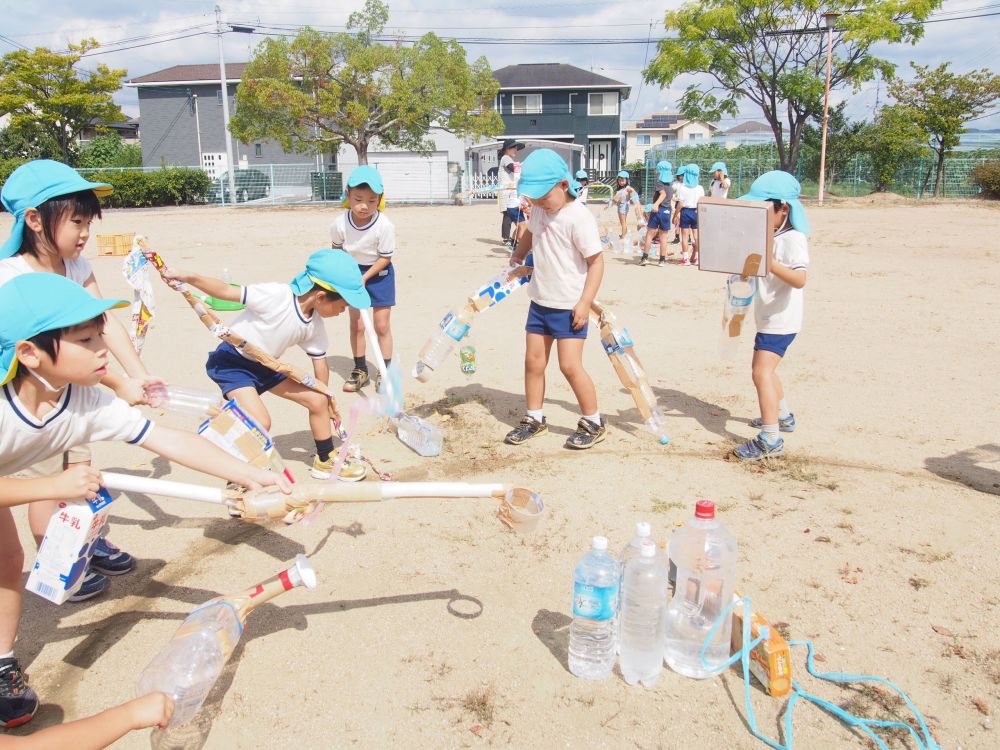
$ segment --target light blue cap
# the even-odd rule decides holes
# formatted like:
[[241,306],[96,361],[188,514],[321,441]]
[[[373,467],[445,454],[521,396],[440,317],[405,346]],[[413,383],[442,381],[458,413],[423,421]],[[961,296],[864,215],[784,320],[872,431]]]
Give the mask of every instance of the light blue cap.
[[584,169],[579,169],[575,174],[575,178],[578,180],[585,179],[589,180],[588,172]]
[[688,164],[683,169],[683,174],[684,186],[693,187],[699,183],[700,169],[697,164]]
[[372,306],[370,296],[364,285],[357,262],[346,251],[337,249],[324,249],[315,252],[308,258],[305,270],[289,282],[295,295],[307,294],[316,283],[323,288],[340,294],[351,308],[367,308]]
[[685,169],[686,169],[683,165],[679,165],[674,176],[679,179],[683,179],[685,173]]
[[626,170],[622,170],[617,173],[617,178],[623,178],[627,180],[628,180],[630,176],[628,172]]
[[113,192],[111,184],[90,182],[66,164],[51,160],[35,160],[20,166],[10,174],[0,193],[3,206],[14,216],[14,223],[9,237],[0,248],[0,259],[8,258],[17,253],[21,247],[25,225],[24,214],[30,208],[36,208],[49,199],[91,189],[100,198]]
[[522,164],[520,180],[517,185],[518,192],[533,200],[539,199],[549,192],[554,186],[563,180],[567,180],[569,185],[568,193],[575,198],[580,185],[573,177],[565,160],[554,151],[550,149],[538,149],[529,154]]
[[661,182],[669,182],[673,176],[673,167],[670,161],[666,160],[661,160],[655,165],[658,172],[658,177]]
[[724,176],[728,177],[728,171],[725,163],[721,161],[716,161],[712,166],[710,171],[713,173],[717,171],[722,171]]
[[121,299],[96,299],[80,285],[60,275],[47,273],[26,273],[15,277],[0,287],[0,379],[0,384],[9,382],[16,374],[18,363],[15,353],[16,345],[41,333],[78,325],[98,317],[109,309],[125,307],[130,303]]
[[385,193],[381,176],[375,167],[366,165],[362,165],[355,168],[351,173],[347,183],[348,188],[366,185],[376,194],[381,195]]
[[750,187],[750,192],[742,196],[739,200],[780,200],[790,206],[789,221],[793,228],[806,235],[810,233],[809,223],[803,206],[799,199],[801,192],[801,187],[798,181],[789,173],[777,169],[766,173],[757,178]]

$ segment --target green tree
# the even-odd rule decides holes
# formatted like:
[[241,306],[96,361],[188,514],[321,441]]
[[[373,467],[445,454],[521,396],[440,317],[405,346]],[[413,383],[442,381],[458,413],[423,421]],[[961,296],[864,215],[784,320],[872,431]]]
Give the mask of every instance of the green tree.
[[77,166],[84,168],[117,168],[142,167],[141,148],[135,144],[128,144],[116,133],[97,136],[89,142],[81,149]]
[[986,108],[1000,97],[1000,76],[986,69],[960,74],[950,73],[948,62],[932,69],[928,66],[921,66],[911,62],[916,78],[911,84],[895,78],[889,85],[889,92],[901,106],[906,108],[913,122],[926,134],[936,155],[934,194],[939,195],[943,191],[945,158],[959,145],[961,134],[965,132],[964,124],[983,113]]
[[[836,177],[864,148],[863,142],[859,137],[865,126],[863,121],[849,121],[845,113],[847,103],[846,101],[829,110],[826,155],[826,183],[832,185]],[[811,178],[818,178],[822,133],[820,125],[807,124],[803,132],[802,144],[809,149],[802,157],[809,156],[803,172]]]
[[388,7],[379,0],[367,0],[363,10],[350,15],[347,32],[326,36],[312,29],[305,29],[294,38],[268,39],[258,47],[244,73],[236,94],[237,110],[231,121],[231,132],[245,142],[271,137],[287,150],[305,153],[329,153],[343,142],[355,147],[360,165],[367,163],[367,151],[373,140],[425,154],[433,148],[426,136],[432,123],[455,133],[470,136],[494,135],[503,131],[503,122],[492,106],[499,87],[484,56],[468,65],[462,46],[429,33],[411,46],[376,42],[388,19]]
[[925,134],[914,121],[908,109],[897,105],[890,105],[882,108],[874,122],[864,126],[857,138],[870,162],[875,192],[887,191],[893,184],[896,173],[902,165],[928,153]]
[[[712,121],[724,115],[736,116],[741,102],[749,101],[758,106],[773,132],[782,170],[795,170],[803,133],[809,119],[821,117],[825,78],[827,37],[822,13],[841,12],[834,29],[831,89],[849,86],[855,89],[879,73],[888,78],[895,67],[869,51],[878,42],[914,42],[923,35],[922,21],[941,4],[941,0],[691,0],[676,10],[666,12],[665,27],[672,37],[659,41],[657,55],[644,72],[646,80],[668,86],[683,74],[704,74],[712,82],[705,90],[696,82],[688,86],[680,102],[684,115]],[[787,33],[805,29],[809,33]]]
[[93,72],[76,69],[83,55],[99,46],[95,39],[86,39],[77,44],[71,44],[67,53],[54,52],[45,48],[12,51],[0,59],[0,112],[11,113],[11,126],[34,126],[58,144],[60,158],[70,163],[74,156],[74,145],[79,134],[94,121],[117,122],[125,119],[119,107],[112,100],[112,94],[118,90],[127,71],[98,64]]
[[52,137],[34,124],[22,122],[0,130],[0,160],[7,160],[11,159],[26,160],[45,158],[58,158],[60,154],[59,145]]

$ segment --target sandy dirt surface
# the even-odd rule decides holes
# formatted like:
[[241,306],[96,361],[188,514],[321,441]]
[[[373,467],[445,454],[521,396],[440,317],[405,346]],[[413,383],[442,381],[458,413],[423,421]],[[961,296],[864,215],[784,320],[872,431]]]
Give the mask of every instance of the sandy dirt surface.
[[[406,407],[444,429],[445,449],[438,458],[421,459],[370,417],[363,422],[363,449],[401,479],[504,481],[541,492],[550,514],[533,536],[516,536],[497,523],[495,502],[483,500],[413,500],[327,508],[313,525],[262,527],[224,517],[206,505],[133,496],[115,502],[112,539],[139,558],[138,569],[92,603],[57,607],[27,593],[17,651],[44,703],[30,729],[86,715],[131,697],[138,673],[196,604],[271,576],[300,551],[310,554],[321,579],[317,591],[296,590],[257,611],[199,721],[189,747],[519,747],[760,748],[744,724],[742,682],[735,670],[713,680],[692,681],[665,670],[654,689],[629,688],[619,675],[596,685],[573,677],[566,668],[572,569],[594,534],[608,534],[616,551],[628,542],[635,520],[648,519],[662,541],[691,514],[696,498],[712,497],[740,545],[740,587],[772,622],[785,622],[792,637],[814,640],[825,670],[881,675],[902,686],[925,713],[943,748],[997,748],[1000,705],[1000,573],[995,536],[1000,524],[1000,348],[1000,209],[980,203],[923,204],[859,200],[813,209],[805,327],[780,369],[799,427],[786,441],[787,457],[767,466],[743,466],[724,458],[757,414],[746,339],[738,365],[721,363],[716,350],[723,277],[675,265],[640,268],[634,260],[610,255],[600,296],[631,331],[668,420],[672,444],[664,449],[640,429],[637,411],[592,334],[584,357],[610,425],[607,441],[587,453],[562,448],[579,415],[571,390],[551,362],[546,407],[551,433],[520,448],[500,442],[521,415],[525,293],[479,316],[473,327],[480,372],[467,380],[456,360],[427,384],[406,380]],[[143,232],[172,264],[249,282],[290,280],[311,251],[327,246],[334,209],[184,209],[108,211],[97,232]],[[398,357],[408,367],[442,315],[505,265],[495,205],[395,208],[399,305],[392,317]],[[185,386],[211,387],[202,367],[213,340],[180,297],[158,284],[158,312],[143,355],[151,370]],[[295,472],[303,478],[312,448],[304,410],[270,397],[276,442]],[[865,748],[865,741],[816,709],[800,704],[794,716],[796,748]],[[94,449],[99,467],[157,477],[212,482],[130,446],[105,444]],[[801,649],[794,668],[806,689],[872,716],[906,715],[883,692],[835,687],[806,676]],[[335,388],[350,370],[346,317],[329,321]],[[118,258],[97,258],[93,239],[88,248],[105,295],[126,295]],[[754,687],[753,698],[760,728],[774,737],[781,704]],[[148,731],[119,741],[119,748],[148,747]],[[16,514],[27,539],[24,509]]]

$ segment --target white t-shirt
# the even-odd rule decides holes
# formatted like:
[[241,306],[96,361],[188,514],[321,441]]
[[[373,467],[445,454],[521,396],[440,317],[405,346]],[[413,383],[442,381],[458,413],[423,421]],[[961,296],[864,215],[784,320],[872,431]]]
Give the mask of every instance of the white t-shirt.
[[549,214],[536,206],[528,220],[528,229],[531,233],[534,268],[528,290],[529,296],[536,304],[557,309],[572,309],[579,301],[584,289],[588,267],[586,259],[601,252],[602,248],[597,221],[593,213],[579,201],[574,200],[555,214]]
[[578,189],[577,194],[577,201],[581,203],[586,204],[588,200],[589,186],[582,186]]
[[672,203],[679,203],[680,201],[679,191],[683,184],[681,181],[676,180],[671,183],[672,194],[671,199]]
[[520,173],[512,170],[515,163],[514,159],[508,155],[504,155],[500,161],[498,169],[498,176],[500,187],[500,198],[502,205],[506,208],[519,208],[519,198],[517,190],[517,185],[520,178]]
[[278,358],[290,347],[298,345],[313,359],[325,358],[327,350],[327,334],[321,317],[315,313],[308,319],[303,315],[294,292],[288,284],[276,283],[261,283],[243,287],[241,291],[241,301],[247,308],[230,326],[231,330],[262,349],[273,357]]
[[710,185],[710,196],[713,198],[727,198],[730,185],[731,184],[728,178],[724,178],[723,180],[717,180],[713,179]]
[[[15,277],[27,273],[36,272],[29,264],[23,252],[0,261],[0,286]],[[88,260],[81,255],[74,259],[64,259],[66,278],[82,286],[91,276],[93,272],[92,267]]]
[[689,186],[681,184],[675,193],[676,197],[682,208],[696,208],[700,198],[705,197],[705,193],[704,189],[701,185]]
[[393,225],[383,212],[377,212],[368,224],[360,227],[355,225],[350,209],[337,216],[331,225],[331,242],[333,248],[341,248],[348,252],[359,265],[371,266],[378,258],[387,258],[391,260],[395,250],[395,233]]
[[[755,318],[758,332],[778,335],[798,333],[802,328],[804,309],[804,289],[792,287],[772,274],[768,274],[765,278],[759,279],[754,304]],[[807,270],[809,266],[808,242],[805,235],[795,229],[785,229],[774,237],[775,259],[783,265],[794,270]]]
[[73,385],[68,385],[59,400],[58,406],[41,420],[31,414],[18,399],[11,383],[2,386],[0,394],[0,475],[10,475],[28,468],[37,463],[74,447],[97,441],[120,440],[141,446],[154,426],[140,411],[103,389]]

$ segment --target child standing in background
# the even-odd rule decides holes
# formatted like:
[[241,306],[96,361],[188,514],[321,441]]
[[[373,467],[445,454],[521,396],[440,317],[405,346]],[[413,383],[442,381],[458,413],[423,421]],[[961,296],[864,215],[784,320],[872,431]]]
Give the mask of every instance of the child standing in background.
[[[395,227],[384,214],[385,198],[382,178],[375,168],[366,165],[357,167],[350,175],[343,203],[350,210],[339,215],[331,225],[331,242],[333,248],[346,250],[357,262],[366,289],[371,298],[372,316],[376,334],[383,359],[388,367],[393,354],[393,342],[390,324],[391,309],[396,303],[395,276],[392,260],[395,250]],[[357,392],[370,381],[366,358],[366,339],[363,321],[357,308],[349,309],[350,342],[355,365],[343,387],[344,392]],[[379,376],[375,375],[375,389],[379,388]]]
[[624,239],[628,231],[627,225],[629,209],[633,204],[638,206],[639,198],[637,193],[629,184],[629,172],[622,170],[617,173],[616,184],[617,189],[611,201],[617,206],[617,212],[620,224],[620,232],[619,239]]
[[728,177],[727,167],[724,162],[719,161],[714,163],[711,168],[712,176],[712,180],[710,184],[710,197],[723,199],[727,198],[731,182]]
[[576,179],[580,186],[577,199],[580,203],[586,205],[588,200],[589,184],[589,177],[587,171],[584,169],[580,169],[575,174]]
[[673,174],[673,169],[670,162],[664,160],[657,163],[658,179],[654,187],[653,203],[646,208],[648,213],[643,250],[640,260],[640,265],[646,265],[654,238],[658,241],[659,255],[658,265],[662,267],[666,264],[667,244],[667,238],[671,225],[671,208],[673,200],[673,192],[670,184]]
[[513,251],[516,240],[516,228],[525,220],[520,211],[519,198],[517,187],[520,174],[520,165],[515,159],[517,152],[525,148],[525,144],[511,139],[506,139],[501,147],[498,171],[498,178],[500,186],[499,197],[503,217],[502,222],[502,238],[509,250]]
[[680,265],[697,265],[698,260],[697,251],[697,231],[698,223],[697,206],[700,199],[705,196],[704,188],[699,184],[700,170],[696,164],[688,164],[683,169],[683,182],[678,191],[677,197],[680,208],[681,247],[682,255]]
[[683,184],[685,166],[679,166],[670,185],[672,193],[671,205],[672,217],[672,225],[674,236],[671,244],[679,244],[681,241],[679,191]]

